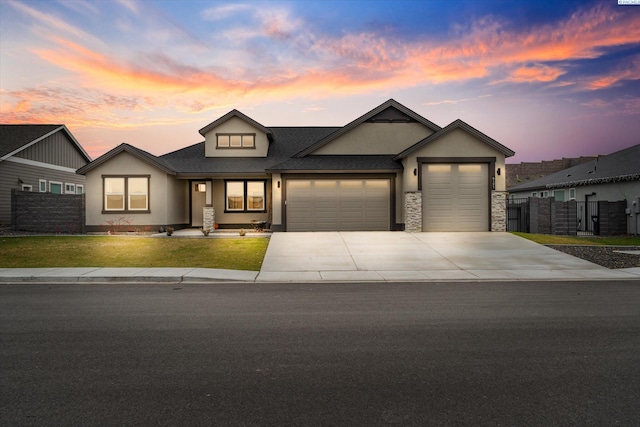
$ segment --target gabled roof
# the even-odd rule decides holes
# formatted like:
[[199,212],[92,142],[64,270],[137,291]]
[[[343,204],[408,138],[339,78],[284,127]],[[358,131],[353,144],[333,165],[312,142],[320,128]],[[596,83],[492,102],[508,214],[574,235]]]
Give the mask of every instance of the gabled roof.
[[337,127],[274,127],[270,129],[273,134],[274,140],[270,145],[267,157],[205,157],[205,150],[203,142],[160,156],[173,170],[177,171],[178,176],[191,176],[204,175],[214,176],[246,174],[257,175],[264,175],[266,170],[270,169],[274,166],[290,159],[292,155],[329,134],[336,131]]
[[235,109],[234,109],[223,116],[212,122],[198,131],[203,137],[208,132],[218,126],[232,118],[236,117],[244,121],[254,127],[267,134],[269,140],[272,141],[273,137],[270,129],[266,128],[261,124]]
[[503,145],[459,119],[458,119],[447,126],[434,133],[410,147],[405,150],[394,158],[394,160],[399,160],[433,142],[456,129],[461,129],[505,155],[505,157],[511,157],[516,153]]
[[[332,141],[348,132],[364,122],[371,120],[380,115],[388,109],[393,109],[397,110],[403,115],[411,120],[419,122],[430,129],[435,132],[440,130],[441,128],[427,119],[421,116],[393,99],[389,100],[348,124],[331,134],[296,154],[292,157],[304,157],[312,153]],[[393,119],[385,117],[384,121]],[[387,116],[394,116],[394,114],[388,114]]]
[[509,188],[509,192],[515,192],[542,189],[565,188],[587,185],[636,180],[640,180],[640,144],[606,155],[589,162],[582,164],[551,174],[539,179]]
[[42,140],[59,131],[64,132],[87,161],[91,163],[91,157],[88,155],[80,144],[66,127],[65,125],[57,124],[2,124],[0,127],[0,161],[4,160],[37,143]]
[[171,175],[176,175],[176,172],[162,159],[147,152],[126,143],[122,143],[108,152],[104,154],[92,162],[78,169],[76,173],[84,175],[89,171],[120,154],[120,153],[125,152],[130,154],[137,158],[158,168]]

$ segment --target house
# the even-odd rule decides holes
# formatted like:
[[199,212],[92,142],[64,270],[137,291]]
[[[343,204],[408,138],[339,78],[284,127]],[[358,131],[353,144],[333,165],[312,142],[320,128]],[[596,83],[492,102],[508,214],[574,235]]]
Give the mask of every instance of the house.
[[0,224],[7,225],[11,223],[11,195],[12,189],[45,193],[66,194],[80,194],[84,192],[85,180],[84,176],[76,174],[77,169],[88,164],[92,160],[65,125],[53,124],[1,124],[0,129]]
[[[639,144],[605,156],[601,156],[589,162],[577,165],[530,182],[515,186],[509,189],[509,199],[518,199],[532,197],[552,197],[557,201],[566,201],[575,200],[579,202],[616,201],[626,201],[627,230],[628,234],[636,234],[640,231],[638,227],[638,214],[640,214],[640,144]],[[583,216],[580,220],[583,227],[588,224],[591,214]],[[593,211],[594,217],[597,212]]]
[[266,127],[235,109],[200,129],[203,142],[157,157],[129,144],[121,144],[77,171],[86,176],[86,231],[105,231],[108,223],[119,217],[138,227],[180,227],[231,228],[249,227],[256,222],[265,222],[275,231],[386,230],[429,231],[505,231],[505,158],[514,155],[513,151],[460,120],[442,128],[394,100],[389,100],[342,127]]

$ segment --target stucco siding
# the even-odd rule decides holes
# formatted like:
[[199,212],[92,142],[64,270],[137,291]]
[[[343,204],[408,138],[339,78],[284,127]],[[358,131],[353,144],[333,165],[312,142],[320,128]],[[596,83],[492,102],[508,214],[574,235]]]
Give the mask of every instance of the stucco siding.
[[167,175],[166,177],[167,193],[167,224],[190,224],[189,211],[189,182],[186,180],[175,179],[175,177]]
[[50,181],[60,182],[64,192],[64,184],[85,185],[85,177],[74,173],[13,162],[9,158],[7,160],[0,162],[0,224],[10,224],[11,218],[11,190],[15,188],[21,190],[23,185],[31,185],[34,192],[39,192],[39,180],[43,179],[47,181],[47,190]]
[[361,155],[365,154],[376,155],[388,154],[389,155],[398,154],[433,133],[430,129],[419,123],[363,123],[313,152],[314,155]]
[[[89,171],[86,177],[86,204],[87,226],[106,226],[108,221],[122,217],[126,218],[132,226],[141,225],[168,225],[168,201],[167,196],[169,184],[167,180],[174,179],[162,171],[140,160],[126,152],[122,152],[108,162],[104,163]],[[150,175],[149,213],[120,212],[108,213],[103,213],[103,175]]]
[[77,169],[88,163],[84,156],[80,152],[73,142],[61,130],[15,154],[16,157],[72,168]]
[[[208,132],[205,136],[205,157],[266,157],[269,149],[269,143],[267,135],[239,118],[233,117]],[[230,134],[239,133],[255,134],[255,148],[217,148],[216,133]]]

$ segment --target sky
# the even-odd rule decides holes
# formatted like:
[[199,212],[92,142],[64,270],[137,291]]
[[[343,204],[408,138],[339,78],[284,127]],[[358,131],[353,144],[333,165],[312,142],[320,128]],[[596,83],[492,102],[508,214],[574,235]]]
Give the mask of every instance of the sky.
[[125,141],[158,156],[202,141],[198,130],[235,108],[265,126],[343,126],[391,98],[442,127],[459,118],[517,153],[507,163],[527,162],[610,153],[640,143],[640,5],[619,5],[619,0],[577,1],[495,0],[243,1],[40,0],[36,1],[0,0],[0,123],[64,123],[93,159]]

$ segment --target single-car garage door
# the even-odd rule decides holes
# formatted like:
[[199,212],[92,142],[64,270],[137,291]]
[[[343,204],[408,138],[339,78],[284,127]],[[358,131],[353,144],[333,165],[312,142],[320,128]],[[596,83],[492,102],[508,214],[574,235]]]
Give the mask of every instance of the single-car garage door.
[[489,231],[489,221],[488,164],[424,164],[422,172],[423,210],[423,231]]
[[286,217],[287,231],[347,231],[370,230],[390,230],[390,179],[312,179],[298,180],[288,179],[286,183]]

